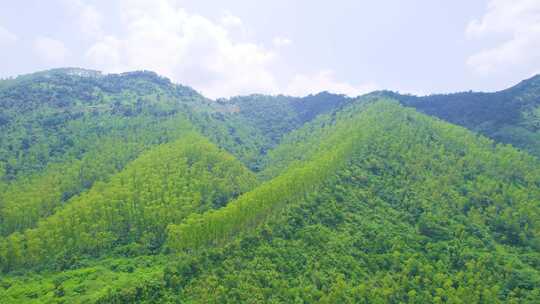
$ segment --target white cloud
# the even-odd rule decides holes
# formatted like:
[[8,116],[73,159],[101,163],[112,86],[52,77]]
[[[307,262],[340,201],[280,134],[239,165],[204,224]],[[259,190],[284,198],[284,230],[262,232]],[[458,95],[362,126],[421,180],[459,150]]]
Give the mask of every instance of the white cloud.
[[227,27],[235,27],[242,26],[243,24],[242,20],[238,17],[231,14],[230,12],[226,11],[225,11],[224,15],[221,19],[221,24]]
[[81,0],[63,0],[63,4],[67,9],[70,14],[74,16],[79,27],[83,35],[87,38],[94,38],[99,37],[103,35],[103,30],[102,25],[103,21],[103,17],[101,14],[94,6],[84,2]]
[[[120,27],[114,33],[104,27],[102,14],[92,6],[81,0],[63,0],[70,15],[78,20],[79,30],[91,42],[85,51],[84,59],[86,66],[108,72],[122,72],[136,70],[151,70],[170,78],[174,81],[191,86],[210,98],[224,97],[254,93],[305,95],[325,90],[354,96],[374,90],[376,86],[372,84],[353,85],[335,80],[333,71],[324,70],[312,75],[297,74],[283,86],[278,85],[275,68],[279,62],[279,50],[293,42],[288,37],[275,36],[270,47],[264,46],[249,39],[250,29],[246,27],[240,18],[226,11],[216,20],[211,20],[202,16],[188,12],[179,5],[179,0],[120,0],[118,14],[116,18]],[[70,53],[61,42],[45,37],[36,40],[36,50],[45,61],[58,63],[63,61]]]
[[34,50],[40,59],[46,63],[50,64],[59,65],[64,64],[66,59],[69,54],[69,51],[66,47],[63,42],[53,39],[49,37],[42,36],[35,39],[34,44]]
[[344,94],[350,96],[356,96],[371,92],[377,89],[377,85],[373,83],[369,83],[357,85],[353,85],[349,83],[337,81],[335,78],[335,73],[331,70],[322,70],[315,74],[311,75],[297,74],[292,80],[286,89],[286,93],[295,96],[303,96],[324,91],[328,91],[334,93]]
[[9,45],[15,43],[18,39],[18,37],[14,34],[8,30],[0,26],[0,46],[4,46]]
[[80,22],[82,30],[86,35],[93,36],[100,36],[102,33],[102,21],[103,17],[94,7],[89,5],[85,5],[82,10],[80,16]]
[[486,74],[506,72],[510,69],[523,69],[527,71],[537,70],[540,66],[540,13],[540,1],[536,0],[491,0],[488,6],[488,10],[482,18],[470,22],[466,30],[467,37],[471,39],[485,39],[489,38],[503,40],[498,45],[482,50],[468,58],[467,63],[475,72]]
[[99,41],[95,43],[87,50],[86,55],[92,62],[95,66],[100,67],[109,72],[123,72],[121,62],[122,41],[117,38],[113,36],[103,36]]
[[275,37],[272,42],[273,42],[274,46],[279,47],[277,48],[287,46],[291,44],[292,44],[292,40],[288,38],[284,37]]
[[[126,32],[122,36],[104,35],[89,48],[86,54],[87,60],[96,67],[111,72],[144,69],[152,70],[185,84],[191,85],[210,97],[228,96],[253,92],[272,93],[277,91],[275,78],[270,71],[270,67],[276,56],[275,52],[255,43],[247,42],[237,42],[232,39],[226,27],[196,14],[190,14],[170,0],[137,0],[135,1],[122,1],[122,14],[120,19]],[[240,26],[242,21],[230,16],[227,22]]]

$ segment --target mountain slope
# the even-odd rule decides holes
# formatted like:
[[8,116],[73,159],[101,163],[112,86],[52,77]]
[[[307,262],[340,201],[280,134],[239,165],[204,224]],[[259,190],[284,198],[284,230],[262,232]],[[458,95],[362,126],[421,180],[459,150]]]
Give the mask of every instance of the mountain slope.
[[[145,120],[170,117],[195,99],[203,99],[196,92],[188,88],[171,84],[168,80],[149,72],[136,72],[117,75],[102,75],[97,72],[89,71],[81,76],[70,70],[53,70],[19,77],[13,80],[1,81],[9,83],[0,86],[0,101],[1,111],[0,160],[4,180],[11,180],[22,174],[27,174],[41,170],[50,162],[60,161],[70,158],[77,158],[93,145],[103,135],[131,128],[130,121],[136,121],[140,124],[145,124]],[[202,101],[197,102],[202,105]]]
[[[279,144],[284,136],[308,122],[314,119],[319,115],[333,112],[352,102],[354,100],[343,95],[338,95],[325,92],[300,98],[280,95],[275,96],[261,95],[252,95],[235,97],[228,99],[217,99],[218,104],[224,107],[224,111],[229,119],[238,121],[238,125],[249,126],[249,130],[258,135],[254,135],[259,138],[260,145],[258,150],[252,150],[255,152],[249,162],[249,166],[256,171],[262,170],[265,165],[264,159],[267,153]],[[242,145],[247,134],[244,134],[238,138],[238,144]]]
[[[163,120],[181,116],[191,122],[195,128],[221,147],[226,149],[251,168],[257,170],[261,159],[267,151],[279,143],[281,137],[322,113],[332,111],[350,102],[346,96],[325,93],[299,98],[283,96],[272,96],[253,95],[214,102],[203,97],[191,88],[171,83],[168,79],[146,71],[117,74],[102,74],[96,71],[77,69],[57,69],[22,76],[9,80],[0,80],[0,191],[5,184],[46,170],[48,165],[81,158],[104,136],[128,137],[132,128],[143,130]],[[160,133],[156,141],[168,141]]]
[[432,115],[481,133],[500,142],[512,144],[528,151],[536,156],[540,156],[540,74],[520,83],[515,86],[505,90],[493,93],[477,93],[471,92],[443,95],[434,95],[419,97],[388,92],[383,92],[384,95],[400,100],[405,105],[414,107],[427,114]]
[[[251,213],[256,220],[245,226],[235,226],[227,241],[214,242],[211,226],[223,220],[212,212],[184,225],[209,229],[209,233],[191,234],[196,243],[177,238],[170,241],[183,243],[179,256],[164,272],[162,300],[179,298],[183,301],[198,303],[302,302],[341,303],[427,303],[445,302],[458,303],[504,303],[509,302],[536,303],[540,298],[540,225],[540,210],[537,199],[540,195],[540,170],[535,159],[510,147],[497,145],[464,129],[441,122],[388,102],[376,102],[357,114],[351,115],[350,134],[355,140],[350,154],[341,154],[346,164],[320,176],[324,182],[306,192],[299,188],[294,168],[277,178],[288,178],[290,190],[279,192],[277,202],[286,202],[280,207],[267,209],[263,214]],[[130,301],[128,289],[112,294],[108,299]],[[259,187],[246,194],[252,196],[266,187]],[[225,209],[233,209],[236,202],[231,202]]]
[[[123,119],[127,129],[114,130],[105,135],[88,138],[88,146],[80,157],[71,157],[63,156],[64,160],[51,163],[44,169],[37,173],[24,175],[8,183],[0,193],[0,233],[4,236],[14,232],[34,227],[38,220],[53,214],[67,204],[70,198],[87,190],[97,181],[105,182],[113,175],[119,172],[131,161],[143,152],[160,143],[172,141],[192,131],[193,128],[186,119],[178,116],[156,121],[149,119]],[[91,139],[94,144],[89,144]]]
[[145,253],[159,250],[166,237],[166,228],[169,224],[178,223],[190,214],[221,207],[231,199],[251,188],[255,182],[255,177],[231,156],[221,151],[198,135],[189,135],[175,142],[159,146],[144,153],[128,165],[124,170],[112,177],[108,183],[97,183],[87,192],[73,198],[65,207],[54,214],[41,220],[35,229],[28,229],[21,233],[15,233],[0,241],[0,264],[4,272],[36,266],[43,268],[61,268],[70,267],[79,257],[87,255],[96,257],[109,252],[120,246],[127,246],[125,250],[133,250]]
[[[74,69],[59,69],[22,76],[12,80],[0,81],[0,98],[2,122],[0,126],[0,233],[4,235],[34,227],[39,219],[53,214],[73,197],[87,190],[97,181],[106,181],[141,153],[161,143],[173,141],[194,128],[187,118],[188,109],[206,107],[203,98],[191,89],[171,84],[168,80],[149,72],[137,72],[118,75],[102,75],[98,72]],[[197,99],[196,106],[189,106]]]

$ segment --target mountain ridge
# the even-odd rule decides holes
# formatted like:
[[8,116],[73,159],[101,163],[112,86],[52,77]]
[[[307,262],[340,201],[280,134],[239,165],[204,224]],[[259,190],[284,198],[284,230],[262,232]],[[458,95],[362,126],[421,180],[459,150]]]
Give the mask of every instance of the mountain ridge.
[[[2,79],[0,81],[13,80],[20,78],[31,78],[31,76],[62,74],[75,76],[88,77],[94,76],[99,77],[108,76],[106,75],[127,76],[137,74],[157,76],[166,79],[171,83],[182,86],[189,87],[194,90],[196,89],[186,84],[176,83],[154,71],[150,70],[137,70],[122,72],[105,73],[103,71],[79,67],[60,67],[58,68],[47,69],[35,72],[22,74]],[[475,91],[471,90],[459,91],[451,93],[430,93],[422,96],[439,95],[459,94],[466,93],[499,93],[521,87],[540,82],[540,74],[535,74],[503,89],[492,91]],[[325,90],[315,92],[302,96],[294,96],[278,93],[274,95],[270,95],[262,93],[254,93],[246,95],[235,95],[228,97],[219,97],[214,100],[216,101],[220,100],[225,101],[232,98],[239,97],[247,97],[252,95],[275,96],[298,97],[307,97],[313,95],[325,94],[338,95],[344,95],[346,94],[334,93]],[[400,94],[398,91],[394,91],[390,88],[386,89],[376,90],[358,96],[360,96],[373,93],[378,94],[385,92],[390,92]],[[400,95],[410,95],[420,97],[418,95],[406,93]],[[358,97],[356,96],[348,96],[351,98]]]

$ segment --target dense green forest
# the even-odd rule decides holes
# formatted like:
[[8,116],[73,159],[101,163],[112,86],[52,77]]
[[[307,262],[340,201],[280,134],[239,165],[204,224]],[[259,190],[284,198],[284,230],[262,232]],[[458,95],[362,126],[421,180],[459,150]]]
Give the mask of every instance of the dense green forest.
[[540,157],[540,75],[527,79],[517,85],[508,89],[492,93],[467,92],[443,95],[433,95],[421,97],[397,94],[392,92],[382,92],[383,95],[400,100],[404,105],[415,107],[420,111],[430,115],[436,116],[455,124],[461,125],[467,128],[483,134],[500,142],[508,143],[528,151],[535,156]]
[[[180,254],[181,258],[167,266],[164,275],[166,290],[162,298],[171,299],[179,295],[185,301],[214,303],[307,302],[336,303],[460,303],[537,302],[540,296],[539,248],[539,217],[540,173],[534,159],[507,146],[494,145],[491,141],[454,126],[431,119],[391,103],[379,101],[351,119],[348,130],[352,145],[347,152],[338,156],[344,163],[322,176],[324,183],[287,202],[283,208],[269,210],[264,222],[260,217],[256,231],[241,229],[240,236],[224,246],[209,248],[206,242],[195,255]],[[298,172],[293,169],[279,176],[294,187]],[[210,216],[220,211],[203,215],[202,221],[220,222]],[[183,247],[192,243],[181,239],[172,239]],[[115,297],[129,299],[129,293],[120,292]],[[233,209],[239,201],[234,201],[222,210]],[[205,227],[201,224],[186,222],[186,226]],[[316,163],[322,160],[316,156],[311,159]],[[309,170],[302,175],[309,180]],[[251,193],[264,190],[261,186]]]
[[540,164],[537,158],[538,78],[527,80],[515,87],[495,93],[466,93],[417,97],[384,91],[353,98],[325,92],[304,97],[253,95],[211,100],[191,89],[147,71],[114,74],[71,68],[46,71],[0,81],[0,298],[2,303],[540,303]]

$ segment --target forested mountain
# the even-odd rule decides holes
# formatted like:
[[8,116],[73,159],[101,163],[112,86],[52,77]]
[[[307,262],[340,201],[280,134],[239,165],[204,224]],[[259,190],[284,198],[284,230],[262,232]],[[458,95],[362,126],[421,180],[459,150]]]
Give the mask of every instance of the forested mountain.
[[[119,74],[102,74],[96,71],[68,68],[41,72],[0,81],[0,131],[0,179],[11,182],[21,172],[26,175],[43,170],[50,163],[61,162],[65,159],[79,158],[87,151],[95,148],[96,137],[111,136],[132,136],[138,132],[125,132],[130,129],[146,129],[165,120],[179,116],[187,119],[200,131],[253,168],[268,149],[276,145],[282,136],[322,113],[332,111],[352,100],[344,96],[325,93],[299,98],[294,97],[253,95],[214,102],[205,98],[189,87],[174,84],[152,72],[144,71]],[[158,141],[166,135],[153,135]],[[158,130],[166,129],[160,126]]]
[[97,183],[87,192],[66,202],[66,206],[54,214],[39,221],[36,229],[26,229],[23,234],[13,233],[5,239],[0,247],[4,249],[0,254],[4,271],[46,264],[61,264],[75,260],[82,255],[98,256],[123,245],[132,245],[129,250],[137,250],[143,253],[158,250],[165,240],[167,225],[177,223],[192,213],[199,213],[223,206],[230,200],[254,186],[255,177],[231,156],[219,150],[198,135],[185,135],[182,139],[168,144],[160,145],[141,155],[106,183]]
[[[390,102],[378,101],[359,113],[340,113],[343,120],[320,138],[323,150],[218,211],[194,217],[172,232],[178,235],[168,241],[179,250],[181,258],[167,267],[164,274],[164,300],[179,297],[187,302],[228,303],[248,302],[395,303],[462,303],[536,302],[540,299],[539,247],[539,220],[540,171],[533,158],[506,146],[494,146],[493,142],[462,129],[424,116]],[[285,185],[287,190],[273,196],[270,188]],[[121,291],[110,299],[129,299],[129,292]],[[196,255],[184,254],[186,248],[198,250]],[[246,201],[262,192],[263,198]],[[234,213],[242,214],[240,223]],[[229,224],[231,218],[238,222]]]
[[253,95],[211,100],[188,88],[148,71],[114,74],[71,68],[41,72],[0,81],[0,299],[5,303],[540,303],[540,164],[537,158],[504,143],[511,143],[534,153],[538,77],[498,93],[465,93],[424,97],[406,96],[386,91],[353,98],[325,92],[304,97]]
[[461,125],[467,128],[483,134],[500,142],[508,143],[524,149],[540,158],[540,74],[518,84],[508,89],[492,93],[485,93],[467,92],[443,95],[433,95],[422,97],[418,97],[410,95],[402,95],[391,92],[381,92],[386,96],[400,100],[404,105],[414,107],[420,111],[430,115],[436,116],[455,124]]
[[[254,132],[260,133],[256,136],[260,144],[260,148],[252,158],[248,159],[247,165],[256,171],[260,170],[264,168],[264,159],[268,151],[278,145],[283,136],[309,122],[320,114],[331,113],[344,106],[352,102],[352,99],[342,95],[338,95],[324,92],[314,95],[310,95],[302,98],[280,95],[276,96],[260,95],[254,95],[235,97],[228,99],[218,99],[217,103],[222,106],[225,112],[229,113],[229,118],[237,121],[239,125],[247,126]],[[246,136],[239,136],[238,144],[243,146],[243,138]]]

